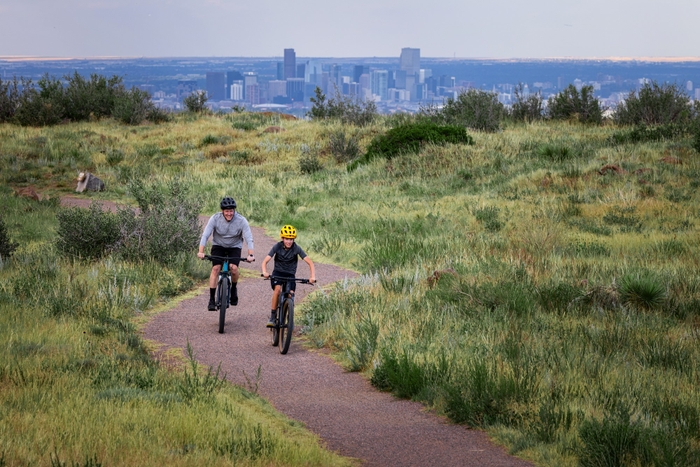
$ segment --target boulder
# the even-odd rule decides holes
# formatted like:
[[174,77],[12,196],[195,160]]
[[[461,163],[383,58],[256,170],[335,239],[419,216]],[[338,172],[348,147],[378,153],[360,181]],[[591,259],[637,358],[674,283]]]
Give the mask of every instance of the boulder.
[[105,185],[103,181],[94,175],[90,173],[85,173],[81,172],[78,177],[77,180],[78,183],[76,188],[76,192],[93,191],[104,191]]

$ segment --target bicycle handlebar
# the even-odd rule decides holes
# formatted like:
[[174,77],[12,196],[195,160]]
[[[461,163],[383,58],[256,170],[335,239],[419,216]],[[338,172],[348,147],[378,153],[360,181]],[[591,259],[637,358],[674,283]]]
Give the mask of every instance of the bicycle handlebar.
[[265,278],[263,274],[261,274],[261,277],[264,277],[264,280],[269,280],[273,279],[281,281],[291,282],[295,282],[304,284],[315,285],[316,280],[313,283],[308,280],[310,279],[296,278],[284,277],[278,276],[274,276],[270,275],[269,277]]
[[254,258],[253,261],[248,261],[246,257],[234,257],[209,255],[205,255],[203,259],[212,260],[217,259],[215,260],[232,261],[236,260],[248,262],[254,262],[255,260]]

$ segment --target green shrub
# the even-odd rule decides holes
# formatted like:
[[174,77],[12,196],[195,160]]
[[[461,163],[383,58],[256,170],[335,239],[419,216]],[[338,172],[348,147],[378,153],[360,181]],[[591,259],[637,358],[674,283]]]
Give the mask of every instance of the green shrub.
[[99,258],[114,248],[120,236],[119,221],[114,213],[102,210],[99,203],[93,202],[88,209],[73,207],[59,210],[57,214],[58,225],[57,232],[57,244],[58,250],[67,255],[92,259]]
[[115,99],[112,114],[113,117],[122,123],[130,125],[137,125],[143,122],[151,112],[154,106],[151,101],[147,92],[134,87],[130,90],[118,94]]
[[88,81],[75,71],[73,75],[63,77],[68,82],[65,89],[66,105],[66,118],[73,121],[85,121],[91,118],[102,118],[111,116],[113,111],[116,99],[124,90],[121,77],[115,76],[108,78],[93,73]]
[[117,214],[120,232],[119,238],[114,247],[115,252],[126,259],[136,261],[146,258],[150,258],[164,264],[174,261],[180,255],[190,253],[198,244],[200,228],[198,216],[202,203],[199,199],[191,195],[184,185],[176,179],[163,186],[145,183],[141,180],[132,180],[127,189],[137,201],[140,211],[137,215],[132,209],[119,209]]
[[19,97],[19,104],[14,116],[14,120],[22,126],[41,126],[54,125],[60,123],[65,117],[65,97],[63,87],[60,81],[46,74],[37,83],[38,89],[32,85],[31,80],[25,82],[26,87],[24,87]]
[[7,228],[4,221],[2,217],[0,217],[0,260],[5,260],[12,256],[18,245],[17,243],[11,240],[8,234]]
[[574,153],[569,146],[562,144],[550,143],[552,144],[546,144],[540,147],[537,152],[539,155],[554,162],[563,162],[573,157]]
[[658,308],[666,302],[666,288],[659,278],[649,272],[645,272],[640,274],[628,274],[623,277],[620,282],[620,298],[622,303],[643,309],[651,309]]
[[474,214],[477,221],[483,224],[485,229],[490,232],[497,232],[501,230],[504,225],[499,218],[499,213],[500,211],[497,207],[489,206],[488,207],[478,208],[474,209]]
[[25,88],[26,84],[15,77],[12,81],[4,81],[0,77],[0,123],[7,122],[12,120],[19,105],[20,91],[20,87]]
[[625,100],[618,105],[614,113],[614,120],[618,123],[624,125],[665,125],[673,123],[684,124],[689,123],[691,116],[691,106],[689,97],[679,85],[665,83],[660,85],[655,81],[649,83],[645,83],[638,92],[631,91]]
[[355,159],[359,156],[360,150],[357,136],[347,136],[344,130],[338,130],[330,135],[329,142],[329,148],[338,163],[345,163]]
[[206,104],[206,102],[209,100],[205,91],[195,91],[188,96],[184,98],[183,103],[186,108],[189,112],[196,113],[202,113],[208,110]]
[[423,144],[429,143],[440,145],[449,144],[473,144],[473,138],[467,134],[463,127],[454,125],[443,125],[426,121],[404,125],[390,129],[386,134],[375,137],[370,144],[364,157],[364,161],[368,161],[377,157],[382,157],[389,159],[407,153],[418,153]]
[[555,120],[574,120],[584,123],[594,123],[598,124],[602,122],[602,110],[598,101],[596,97],[595,99],[593,86],[583,86],[580,93],[574,85],[569,85],[566,89],[549,99],[547,111],[548,117]]
[[448,97],[441,109],[436,106],[421,107],[420,115],[434,122],[446,125],[455,125],[487,132],[499,131],[501,122],[505,115],[505,107],[498,101],[497,94],[475,89],[461,92],[456,98]]
[[377,118],[377,108],[374,101],[357,99],[349,96],[342,96],[336,87],[335,96],[327,101],[325,95],[319,87],[315,88],[315,96],[310,99],[313,104],[312,109],[306,114],[313,120],[339,120],[341,123],[359,126],[365,126],[370,124]]
[[514,93],[515,99],[510,112],[511,117],[517,121],[523,121],[530,122],[540,120],[543,118],[544,114],[543,99],[540,92],[526,96],[523,95],[523,85],[521,83],[515,88]]
[[639,124],[633,129],[617,131],[610,136],[610,141],[614,144],[633,144],[656,141],[673,140],[683,136],[687,134],[688,130],[687,126],[682,125],[675,123],[669,123],[664,125],[650,126]]

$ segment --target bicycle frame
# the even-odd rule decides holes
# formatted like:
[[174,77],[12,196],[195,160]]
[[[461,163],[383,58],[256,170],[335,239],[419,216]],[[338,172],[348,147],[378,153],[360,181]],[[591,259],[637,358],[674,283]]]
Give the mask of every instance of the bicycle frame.
[[272,333],[272,346],[279,346],[280,354],[286,354],[289,348],[294,325],[294,294],[292,292],[292,284],[296,282],[299,283],[310,284],[308,279],[293,278],[273,276],[269,276],[266,280],[274,279],[281,282],[281,289],[276,306],[277,316],[274,325],[271,329]]
[[235,260],[242,261],[246,261],[248,258],[232,257],[225,257],[207,255],[203,258],[211,261],[216,260],[221,260],[223,263],[219,272],[217,284],[215,301],[216,307],[219,311],[219,333],[224,333],[226,309],[229,305],[230,301],[232,279],[230,267],[230,261]]

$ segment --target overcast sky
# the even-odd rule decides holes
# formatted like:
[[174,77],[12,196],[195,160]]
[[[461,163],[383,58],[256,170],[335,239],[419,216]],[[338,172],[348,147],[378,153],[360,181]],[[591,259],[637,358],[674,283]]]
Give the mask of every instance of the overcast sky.
[[440,0],[428,1],[406,0],[260,0],[244,2],[240,0],[0,0],[0,56],[83,57],[112,56],[137,57],[229,57],[233,56],[280,57],[284,48],[295,48],[298,57],[379,57],[398,56],[402,47],[420,47],[422,57],[493,58],[606,57],[700,57],[700,0],[481,0]]

